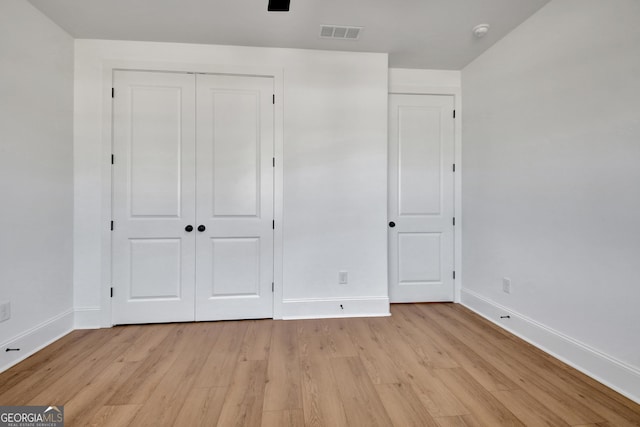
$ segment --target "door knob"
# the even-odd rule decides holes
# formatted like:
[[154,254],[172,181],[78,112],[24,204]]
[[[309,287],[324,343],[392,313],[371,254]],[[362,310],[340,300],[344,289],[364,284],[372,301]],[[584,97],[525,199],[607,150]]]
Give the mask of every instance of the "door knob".
[[392,221],[390,222],[389,223],[389,227],[393,228],[394,227],[396,226],[396,223]]
[[198,229],[199,232],[202,232],[206,230],[206,227],[203,225],[199,225],[197,229]]
[[188,232],[189,232],[193,231],[193,227],[192,225],[188,225],[185,227],[185,231]]

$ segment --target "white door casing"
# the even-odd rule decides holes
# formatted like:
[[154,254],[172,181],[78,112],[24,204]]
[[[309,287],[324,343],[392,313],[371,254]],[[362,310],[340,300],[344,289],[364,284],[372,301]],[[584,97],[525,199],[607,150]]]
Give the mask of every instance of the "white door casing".
[[[273,147],[273,78],[264,77],[130,71],[115,71],[114,75],[113,134],[115,160],[113,167],[113,218],[115,223],[112,238],[113,324],[273,317],[272,283],[273,279],[273,171],[272,165]],[[190,232],[184,228],[189,225],[194,229]]]
[[274,113],[272,97],[274,92],[273,78],[267,77],[251,77],[220,75],[197,75],[197,224],[206,228],[204,232],[197,232],[196,320],[241,319],[273,317],[273,224],[274,214],[273,193]]
[[391,302],[425,302],[454,300],[454,171],[454,101],[453,96],[437,95],[391,94],[389,101],[389,222],[396,224],[389,228],[389,290]]

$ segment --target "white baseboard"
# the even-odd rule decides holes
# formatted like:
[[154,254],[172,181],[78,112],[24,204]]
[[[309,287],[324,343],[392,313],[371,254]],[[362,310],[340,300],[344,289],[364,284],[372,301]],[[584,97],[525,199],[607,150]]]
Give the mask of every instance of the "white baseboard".
[[[342,298],[320,299],[291,299],[283,301],[283,319],[302,319],[325,318],[354,317],[370,317],[389,316],[389,299],[385,297],[366,297],[364,298]],[[102,313],[100,307],[75,308],[74,329],[97,329],[102,328]]]
[[283,300],[282,309],[283,319],[303,319],[326,318],[363,317],[378,317],[390,315],[388,297],[365,297],[361,298],[333,298],[287,299]]
[[[1,344],[0,345],[0,373],[15,365],[43,348],[66,335],[74,329],[74,309],[70,309],[44,322]],[[5,348],[19,348],[21,351],[14,351],[6,352]]]
[[[589,346],[509,309],[470,290],[462,289],[462,296],[461,303],[468,308],[485,318],[542,350],[634,401],[640,404],[640,370],[601,352]],[[505,315],[509,315],[510,319],[499,319]]]
[[102,327],[101,324],[102,311],[101,311],[100,307],[87,307],[83,308],[76,308],[74,318],[74,329],[98,329]]

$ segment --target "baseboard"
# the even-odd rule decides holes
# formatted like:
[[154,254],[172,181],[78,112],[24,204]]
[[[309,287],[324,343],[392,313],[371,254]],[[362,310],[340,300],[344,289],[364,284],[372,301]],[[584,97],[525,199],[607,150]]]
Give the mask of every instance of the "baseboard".
[[[70,309],[40,324],[5,342],[0,345],[0,373],[8,369],[45,347],[66,335],[74,329],[74,309]],[[5,352],[5,348],[19,348],[20,351]]]
[[74,316],[74,329],[98,329],[102,327],[101,324],[102,310],[98,307],[87,307],[83,308],[76,308]]
[[[569,365],[634,401],[640,404],[640,370],[601,352],[591,347],[505,307],[470,290],[462,289],[461,303],[466,307],[492,322]],[[500,319],[506,315],[510,315],[509,319]]]
[[333,298],[287,299],[283,300],[282,307],[283,319],[303,319],[326,318],[363,317],[378,317],[390,315],[388,297],[365,297],[361,298]]
[[[370,317],[389,316],[389,299],[385,297],[366,297],[364,298],[342,298],[320,299],[289,299],[283,301],[283,319],[301,319],[324,318],[353,317]],[[74,329],[97,329],[102,328],[102,313],[100,307],[86,307],[84,308],[76,308],[75,312]]]

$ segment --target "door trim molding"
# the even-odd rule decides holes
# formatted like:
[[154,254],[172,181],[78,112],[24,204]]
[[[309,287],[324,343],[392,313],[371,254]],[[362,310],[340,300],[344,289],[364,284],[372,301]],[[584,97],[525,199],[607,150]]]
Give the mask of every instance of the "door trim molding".
[[273,319],[281,319],[283,314],[283,220],[283,172],[284,132],[283,97],[284,73],[282,68],[257,66],[253,67],[213,64],[137,61],[117,60],[108,60],[102,62],[102,129],[101,150],[102,178],[101,199],[102,203],[101,216],[101,242],[100,325],[107,328],[113,326],[112,317],[112,300],[110,294],[112,283],[111,231],[109,226],[112,218],[112,170],[111,165],[112,143],[112,99],[113,75],[116,70],[218,74],[270,77],[274,79],[274,93],[276,102],[274,108],[274,156],[276,160],[274,171],[274,218],[275,222],[274,239],[274,267]]
[[463,215],[462,214],[462,200],[461,196],[462,188],[461,170],[462,160],[462,117],[461,88],[457,87],[409,85],[390,81],[389,86],[389,95],[396,94],[441,95],[448,95],[453,96],[456,114],[454,122],[454,156],[456,167],[456,171],[454,177],[454,213],[457,225],[454,229],[454,270],[456,273],[454,281],[454,302],[458,303],[461,302],[461,291],[463,282],[461,261],[462,259],[462,234],[461,227]]

